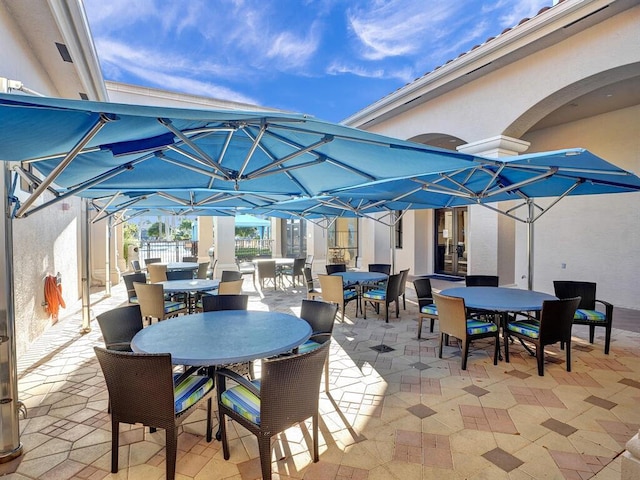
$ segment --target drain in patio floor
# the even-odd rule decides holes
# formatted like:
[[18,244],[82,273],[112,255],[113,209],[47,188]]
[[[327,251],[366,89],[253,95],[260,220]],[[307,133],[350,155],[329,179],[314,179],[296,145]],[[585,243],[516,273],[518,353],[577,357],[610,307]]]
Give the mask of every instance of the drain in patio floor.
[[380,344],[372,347],[369,347],[373,350],[377,351],[381,353],[385,353],[390,352],[395,350],[395,349],[384,344]]

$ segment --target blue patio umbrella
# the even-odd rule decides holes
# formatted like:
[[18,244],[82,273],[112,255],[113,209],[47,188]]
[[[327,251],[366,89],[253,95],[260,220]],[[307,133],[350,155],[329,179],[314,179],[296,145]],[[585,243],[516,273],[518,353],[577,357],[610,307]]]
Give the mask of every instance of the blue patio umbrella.
[[[431,208],[434,204],[449,207],[478,204],[526,224],[528,228],[528,287],[533,288],[533,223],[564,197],[571,195],[587,195],[636,192],[640,191],[640,178],[633,173],[620,168],[583,149],[567,149],[557,151],[536,153],[501,159],[487,159],[477,160],[477,165],[457,170],[379,181],[360,186],[338,189],[327,193],[336,200],[365,199],[391,205],[395,202],[406,202],[412,208]],[[545,207],[536,202],[537,198],[556,198],[551,204]],[[495,203],[512,201],[504,211]]]
[[[24,162],[17,172],[33,184],[35,191],[15,212],[18,217],[31,214],[33,202],[46,190],[56,191],[55,202],[67,195],[77,195],[94,188],[128,192],[153,190],[208,189],[219,192],[312,197],[331,190],[382,180],[463,168],[472,164],[476,157],[391,138],[341,125],[322,121],[300,114],[248,111],[182,109],[6,95],[0,95],[0,159]],[[36,169],[45,179],[30,174],[26,166]]]

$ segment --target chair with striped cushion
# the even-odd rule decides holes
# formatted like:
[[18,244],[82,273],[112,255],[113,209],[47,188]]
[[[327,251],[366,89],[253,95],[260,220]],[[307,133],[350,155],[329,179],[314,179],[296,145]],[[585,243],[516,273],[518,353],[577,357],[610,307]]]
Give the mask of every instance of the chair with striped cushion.
[[495,341],[494,356],[493,363],[497,366],[498,355],[500,346],[499,339],[499,328],[495,323],[479,321],[468,318],[465,306],[464,299],[457,297],[452,297],[443,295],[433,292],[432,295],[437,308],[440,332],[439,351],[439,358],[442,358],[443,345],[448,344],[448,340],[450,335],[460,340],[462,344],[461,369],[466,371],[469,346],[472,341],[483,338],[494,337]]
[[395,301],[396,311],[396,318],[399,318],[399,304],[400,288],[404,273],[397,273],[399,274],[390,275],[384,289],[375,289],[366,291],[362,294],[363,306],[363,315],[366,320],[367,307],[366,306],[367,302],[374,304],[378,307],[381,305],[385,305],[385,320],[387,324],[389,320],[389,308],[391,303]]
[[[307,352],[263,360],[260,380],[249,381],[245,378],[227,369],[216,370],[218,405],[224,458],[228,461],[230,454],[226,431],[226,420],[227,416],[257,436],[261,464],[262,478],[268,480],[272,478],[272,464],[271,437],[312,417],[313,461],[319,461],[318,442],[318,411],[320,382],[323,368],[330,346],[330,341],[326,341],[318,347]],[[227,389],[226,381],[229,377],[239,384]]]
[[134,283],[134,286],[142,312],[143,318],[147,318],[151,324],[153,318],[157,318],[159,321],[176,316],[182,313],[187,313],[188,308],[187,303],[179,301],[165,300],[164,291],[162,284],[154,284]]
[[425,318],[430,319],[430,333],[433,333],[435,320],[438,318],[438,314],[436,306],[433,301],[432,290],[430,279],[425,277],[426,278],[418,278],[413,281],[414,287],[418,298],[419,310],[418,327],[417,338],[421,339],[422,323]]
[[[582,297],[577,309],[573,320],[573,324],[585,325],[589,326],[589,343],[594,344],[595,327],[605,327],[605,340],[604,353],[609,355],[613,315],[613,304],[596,298],[596,283],[591,282],[571,281],[554,281],[554,285],[555,295],[560,299],[576,297]],[[606,311],[596,310],[596,304],[600,304]]]
[[544,376],[544,346],[560,342],[560,346],[566,350],[566,371],[571,372],[571,331],[575,312],[581,300],[579,297],[565,299],[544,301],[539,319],[531,318],[507,323],[507,329],[505,343],[505,360],[509,363],[509,335],[534,344],[536,348],[537,363],[539,376]]
[[352,289],[344,289],[342,276],[338,275],[317,275],[321,286],[322,294],[322,298],[324,301],[337,303],[341,311],[341,321],[344,322],[344,317],[346,305],[350,302],[358,299],[358,295],[356,291]]
[[139,423],[152,428],[161,428],[165,430],[166,440],[166,479],[171,480],[175,479],[178,427],[199,402],[207,400],[207,415],[205,430],[207,442],[212,441],[211,402],[211,392],[213,388],[213,379],[206,376],[174,374],[170,354],[144,354],[114,351],[93,347],[103,372],[109,395],[112,433],[111,472],[118,473],[119,449],[119,423],[133,424]]

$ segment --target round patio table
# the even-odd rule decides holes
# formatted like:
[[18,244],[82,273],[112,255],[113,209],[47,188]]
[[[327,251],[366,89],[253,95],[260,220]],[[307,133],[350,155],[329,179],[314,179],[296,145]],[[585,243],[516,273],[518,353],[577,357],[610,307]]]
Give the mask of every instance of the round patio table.
[[132,351],[143,353],[160,353],[167,352],[171,354],[173,364],[195,366],[211,366],[241,363],[271,356],[290,351],[305,342],[312,335],[312,329],[306,321],[295,316],[279,312],[247,311],[228,310],[197,313],[172,318],[146,327],[135,335],[131,342]]
[[205,279],[184,279],[182,280],[170,280],[161,282],[157,282],[162,285],[165,293],[197,292],[203,292],[217,289],[221,280],[213,279],[214,280]]
[[529,311],[540,311],[544,300],[558,300],[555,296],[541,292],[520,289],[501,287],[458,287],[442,290],[440,293],[444,295],[463,298],[465,302],[465,306],[469,308],[503,313]]

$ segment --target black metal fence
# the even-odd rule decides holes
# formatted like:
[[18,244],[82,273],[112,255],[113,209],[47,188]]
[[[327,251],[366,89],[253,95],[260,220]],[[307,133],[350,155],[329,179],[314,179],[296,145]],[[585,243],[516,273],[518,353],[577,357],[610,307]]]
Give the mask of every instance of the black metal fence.
[[253,239],[243,238],[235,240],[235,253],[237,258],[242,261],[247,260],[251,260],[254,258],[262,256],[273,256],[272,246],[273,244],[273,239]]
[[[141,261],[147,258],[160,258],[162,262],[177,262],[182,261],[183,257],[193,256],[198,257],[198,241],[182,240],[168,241],[154,240],[152,241],[143,241],[139,247],[138,255]],[[204,256],[208,253],[204,251]]]

